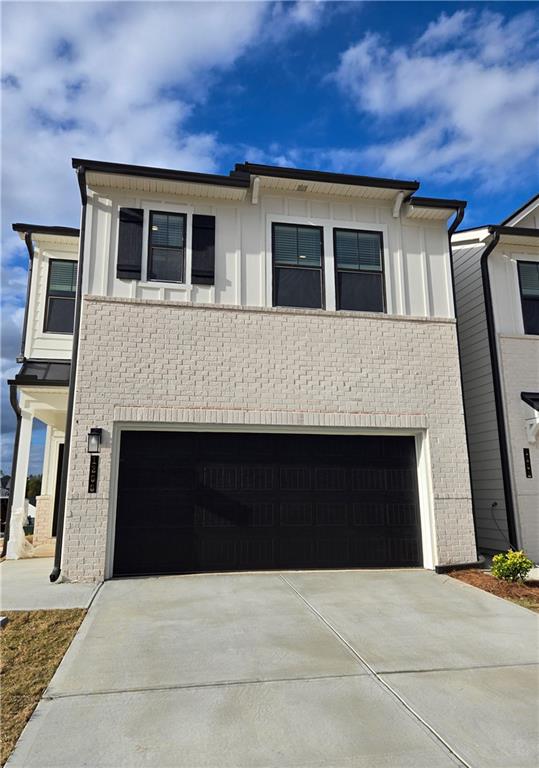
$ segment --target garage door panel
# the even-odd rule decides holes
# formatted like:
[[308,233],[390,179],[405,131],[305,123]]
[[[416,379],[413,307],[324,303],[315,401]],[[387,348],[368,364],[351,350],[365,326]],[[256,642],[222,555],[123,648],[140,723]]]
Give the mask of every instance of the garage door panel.
[[121,440],[114,566],[115,575],[203,571],[302,568],[408,566],[421,564],[419,512],[413,438],[238,433],[124,432]]

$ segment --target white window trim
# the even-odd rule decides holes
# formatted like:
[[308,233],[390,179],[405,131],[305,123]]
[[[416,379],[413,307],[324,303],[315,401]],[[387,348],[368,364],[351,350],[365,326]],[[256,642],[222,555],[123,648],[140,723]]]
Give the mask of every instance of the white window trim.
[[389,234],[387,225],[380,223],[339,220],[332,218],[319,218],[273,213],[266,214],[266,306],[273,307],[273,263],[272,240],[272,227],[274,223],[294,224],[322,228],[323,232],[323,279],[325,294],[325,303],[323,298],[323,306],[327,311],[336,311],[336,293],[333,238],[333,230],[341,228],[374,232],[382,234],[383,246],[383,276],[386,304],[384,314],[393,314],[392,297],[392,289],[389,265]]
[[[168,289],[182,290],[189,291],[192,287],[191,279],[192,271],[192,227],[194,206],[183,204],[173,204],[156,201],[140,200],[140,207],[143,211],[143,237],[141,272],[140,285]],[[186,215],[185,250],[185,280],[181,282],[148,280],[149,238],[149,225],[150,211],[158,212],[182,214]]]

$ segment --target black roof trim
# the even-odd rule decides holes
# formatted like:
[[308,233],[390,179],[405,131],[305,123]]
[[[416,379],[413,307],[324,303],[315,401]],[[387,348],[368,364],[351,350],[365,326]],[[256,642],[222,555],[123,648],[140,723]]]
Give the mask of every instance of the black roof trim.
[[52,226],[24,223],[13,223],[12,226],[13,231],[26,233],[39,234],[44,234],[64,236],[75,237],[79,237],[80,232],[78,228],[59,226]]
[[382,178],[304,169],[257,164],[247,162],[235,165],[235,170],[230,173],[232,177],[243,178],[245,174],[278,177],[283,178],[339,184],[343,184],[414,191],[418,189],[420,185],[419,181],[414,181]]
[[506,224],[527,208],[529,205],[539,198],[539,193],[531,198],[501,222],[502,226]]
[[8,384],[35,386],[69,386],[70,368],[71,364],[70,361],[58,360],[26,360],[17,374],[14,379],[8,380]]
[[539,392],[534,393],[532,392],[521,392],[521,399],[527,404],[535,410],[539,412]]
[[497,225],[486,224],[468,228],[459,229],[455,234],[477,231],[483,229],[488,229],[491,234],[498,233],[501,235],[511,235],[533,237],[539,236],[539,229]]
[[467,202],[462,200],[437,198],[423,197],[416,197],[414,196],[407,201],[412,205],[416,205],[420,207],[434,208],[438,208],[442,209],[446,208],[459,209],[467,207]]
[[491,233],[497,232],[501,235],[513,235],[531,237],[539,237],[539,229],[531,228],[526,228],[498,225],[487,226]]
[[242,188],[247,188],[251,185],[248,177],[234,177],[214,174],[210,174],[176,170],[145,166],[115,163],[83,159],[73,158],[72,163],[73,168],[83,167],[87,171],[134,176],[155,178],[173,181],[185,182]]

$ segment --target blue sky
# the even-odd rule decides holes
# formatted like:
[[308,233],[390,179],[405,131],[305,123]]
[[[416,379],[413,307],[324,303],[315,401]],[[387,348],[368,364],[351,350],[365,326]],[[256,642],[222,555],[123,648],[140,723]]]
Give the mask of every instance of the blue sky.
[[[3,2],[2,18],[2,379],[14,374],[24,300],[26,250],[10,230],[12,220],[78,226],[79,197],[70,162],[72,156],[226,173],[243,160],[421,180],[421,194],[463,198],[470,202],[463,226],[498,222],[538,190],[539,69],[537,63],[539,16],[536,3],[352,2],[338,3],[301,1],[280,3],[78,2]],[[2,390],[4,438],[0,467],[9,472],[13,424],[4,386]],[[31,469],[38,470],[43,433],[37,429]]]

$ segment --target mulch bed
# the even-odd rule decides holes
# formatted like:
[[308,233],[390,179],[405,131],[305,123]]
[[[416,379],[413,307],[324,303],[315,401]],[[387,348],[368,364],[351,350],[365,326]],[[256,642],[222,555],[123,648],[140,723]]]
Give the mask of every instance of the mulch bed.
[[497,579],[487,571],[472,569],[467,570],[453,571],[449,573],[450,576],[503,598],[509,600],[532,610],[539,612],[539,581],[521,583],[517,582],[508,582]]
[[0,630],[1,663],[0,668],[0,723],[1,727],[0,766],[6,762],[21,733],[69,646],[87,611],[80,609],[63,610],[15,611],[2,612],[9,620]]

